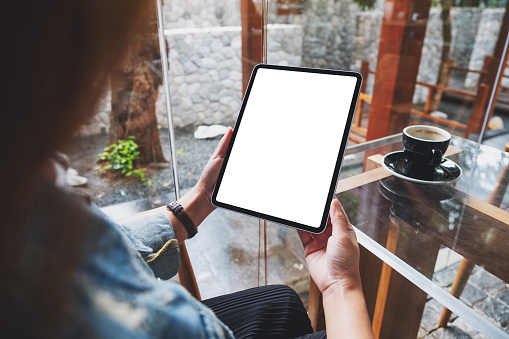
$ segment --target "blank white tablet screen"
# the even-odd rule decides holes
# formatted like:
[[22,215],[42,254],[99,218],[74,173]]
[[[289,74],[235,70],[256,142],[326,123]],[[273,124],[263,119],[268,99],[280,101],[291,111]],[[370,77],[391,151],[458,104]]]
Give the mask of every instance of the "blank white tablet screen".
[[218,202],[318,228],[322,219],[350,108],[356,84],[356,77],[261,68],[257,72],[246,104],[216,198]]

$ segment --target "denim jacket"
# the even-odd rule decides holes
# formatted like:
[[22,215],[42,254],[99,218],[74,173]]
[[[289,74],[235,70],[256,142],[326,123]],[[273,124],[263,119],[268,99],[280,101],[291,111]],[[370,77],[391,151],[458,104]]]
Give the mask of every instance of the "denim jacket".
[[[216,317],[212,311],[194,298],[180,285],[165,280],[175,275],[179,267],[178,246],[171,223],[161,214],[148,217],[121,226],[111,221],[95,207],[82,205],[78,209],[70,202],[65,206],[68,193],[54,187],[44,194],[52,194],[60,195],[58,209],[76,209],[76,219],[85,220],[87,227],[78,262],[72,277],[69,305],[71,311],[64,318],[61,332],[62,337],[85,338],[233,338],[231,331]],[[48,206],[41,206],[39,213],[35,219],[42,223],[51,222],[45,215]]]

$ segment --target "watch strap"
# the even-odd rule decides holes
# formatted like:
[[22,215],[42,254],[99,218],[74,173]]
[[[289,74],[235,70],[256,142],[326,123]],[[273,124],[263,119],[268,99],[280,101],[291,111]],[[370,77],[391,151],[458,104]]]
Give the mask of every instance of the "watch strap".
[[192,221],[181,205],[177,202],[174,201],[169,203],[166,207],[168,210],[172,212],[175,216],[183,225],[187,231],[188,235],[188,239],[190,239],[196,235],[198,231],[197,228]]

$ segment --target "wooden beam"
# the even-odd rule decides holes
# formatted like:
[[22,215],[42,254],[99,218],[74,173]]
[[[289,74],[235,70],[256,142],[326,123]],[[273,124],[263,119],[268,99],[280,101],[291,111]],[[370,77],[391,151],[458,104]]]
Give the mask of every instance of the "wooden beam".
[[465,137],[467,137],[472,133],[480,133],[483,125],[484,119],[486,112],[485,108],[489,99],[490,91],[489,86],[481,82],[478,86],[478,90],[470,115],[467,128],[465,131]]
[[431,0],[385,0],[384,16],[382,24],[373,95],[373,102],[371,106],[369,118],[367,140],[371,140],[400,132],[408,125],[413,101],[413,97],[429,13]]
[[304,2],[304,0],[278,0],[277,3],[280,4],[303,4]]
[[310,277],[309,297],[308,306],[308,315],[310,319],[312,327],[315,332],[325,330],[325,318],[323,306],[323,297],[314,280]]
[[303,13],[303,9],[301,8],[278,8],[277,10],[277,14],[280,15],[299,15]]
[[241,23],[242,29],[241,33],[242,39],[242,69],[243,91],[245,93],[254,66],[262,62],[262,8],[261,3],[255,3],[251,0],[241,0]]
[[[496,75],[498,71],[500,61],[503,62],[504,66],[502,70],[502,74],[504,74],[505,65],[507,64],[509,53],[506,53],[504,60],[502,60],[503,52],[507,37],[509,33],[509,1],[508,1],[505,8],[505,12],[497,40],[497,42],[494,49],[493,58],[494,59],[490,66],[488,70],[488,84],[490,91],[488,96],[491,97],[492,93],[494,92],[493,104],[490,111],[486,113],[491,117],[495,109],[498,96],[500,90],[500,86],[502,79],[502,75],[496,83]],[[486,102],[485,111],[487,110],[487,104]]]
[[[377,339],[380,337],[380,333],[382,326],[383,317],[387,300],[387,297],[392,269],[389,265],[384,262],[382,267],[378,289],[374,314],[372,322],[372,326],[374,334]],[[387,241],[386,247],[391,253],[395,254],[397,246],[399,234],[399,226],[395,223],[390,223],[389,229],[389,233]]]
[[440,123],[444,124],[453,128],[455,128],[463,130],[467,130],[468,126],[462,123],[451,120],[433,116],[424,112],[422,112],[412,108],[411,113],[420,117]]

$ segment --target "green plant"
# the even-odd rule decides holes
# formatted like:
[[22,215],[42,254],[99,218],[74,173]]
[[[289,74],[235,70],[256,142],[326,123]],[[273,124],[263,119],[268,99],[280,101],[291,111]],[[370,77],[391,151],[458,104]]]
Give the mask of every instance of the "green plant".
[[354,3],[357,3],[362,10],[370,9],[374,8],[376,1],[377,0],[353,0]]
[[95,170],[104,171],[111,171],[114,173],[123,175],[127,177],[134,175],[139,177],[143,183],[145,180],[150,187],[153,181],[145,179],[145,174],[143,170],[133,166],[140,153],[137,149],[139,147],[134,140],[135,136],[130,136],[125,140],[117,140],[119,141],[104,148],[104,152],[98,155],[100,163],[104,163],[104,165],[98,165]]

